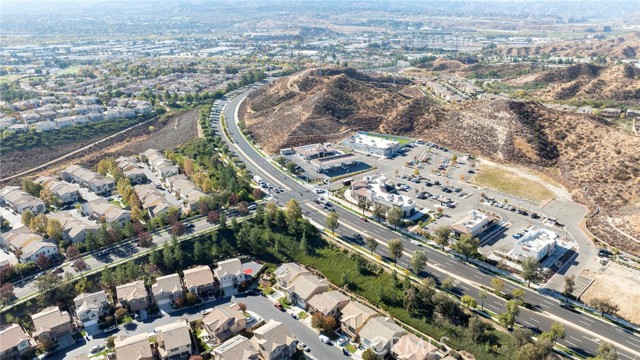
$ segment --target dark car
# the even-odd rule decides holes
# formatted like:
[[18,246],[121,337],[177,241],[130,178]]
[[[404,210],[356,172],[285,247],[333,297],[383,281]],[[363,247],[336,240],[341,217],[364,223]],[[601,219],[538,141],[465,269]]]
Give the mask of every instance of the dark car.
[[191,223],[188,224],[184,227],[187,229],[191,229],[195,227],[195,224]]

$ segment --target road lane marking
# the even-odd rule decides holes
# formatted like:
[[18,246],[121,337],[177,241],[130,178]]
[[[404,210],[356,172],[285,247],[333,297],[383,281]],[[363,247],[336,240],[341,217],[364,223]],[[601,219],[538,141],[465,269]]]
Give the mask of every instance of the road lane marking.
[[581,320],[578,320],[578,322],[583,324],[589,327],[592,325]]
[[530,320],[535,322],[539,324],[541,322],[539,321],[538,320],[533,318],[529,318]]
[[565,340],[565,342],[577,348],[579,347],[579,346],[572,342],[567,340]]
[[575,340],[581,343],[582,343],[582,340],[579,339],[572,336],[569,336],[570,338]]

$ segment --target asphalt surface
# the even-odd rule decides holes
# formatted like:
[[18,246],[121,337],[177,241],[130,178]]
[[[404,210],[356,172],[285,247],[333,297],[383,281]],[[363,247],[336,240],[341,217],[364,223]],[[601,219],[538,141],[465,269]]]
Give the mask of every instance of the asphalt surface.
[[[525,301],[537,306],[537,311],[532,311],[522,308],[516,322],[535,331],[549,330],[553,322],[557,321],[564,324],[567,337],[557,342],[579,354],[593,357],[601,341],[612,342],[618,350],[621,359],[633,359],[640,354],[640,337],[619,327],[584,314],[571,311],[560,307],[558,300],[526,288]],[[336,233],[351,234],[355,232],[372,235],[383,245],[392,239],[402,238],[406,255],[399,259],[398,263],[405,268],[409,267],[410,254],[419,249],[426,251],[429,258],[427,272],[438,281],[450,276],[456,281],[456,290],[460,295],[467,294],[479,300],[480,285],[491,288],[490,282],[495,276],[483,272],[452,256],[427,247],[420,248],[399,234],[372,222],[363,222],[357,214],[334,205],[333,208],[338,212],[341,226]],[[292,198],[299,202],[307,218],[316,223],[324,225],[327,212],[313,201],[319,196],[310,191],[314,186],[301,184],[287,176],[273,166],[250,145],[241,134],[236,123],[237,109],[249,92],[244,92],[227,102],[221,102],[216,106],[216,110],[221,110],[226,120],[228,131],[235,144],[229,143],[229,147],[244,161],[248,169],[266,181],[283,188],[285,192],[275,195],[274,200],[282,205]],[[490,293],[484,303],[484,307],[496,313],[504,312],[506,301]],[[223,135],[219,117],[213,116],[212,125],[217,127],[219,133]],[[386,246],[379,246],[376,252],[382,256],[388,257],[388,250]],[[504,291],[509,292],[518,286],[507,283]]]

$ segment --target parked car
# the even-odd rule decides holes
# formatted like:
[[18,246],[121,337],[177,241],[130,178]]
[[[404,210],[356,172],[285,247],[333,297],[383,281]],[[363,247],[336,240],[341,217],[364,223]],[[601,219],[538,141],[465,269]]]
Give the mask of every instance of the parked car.
[[523,237],[523,234],[519,233],[516,233],[511,236],[515,238],[515,239],[519,239]]
[[360,217],[360,220],[364,222],[368,222],[368,219],[365,217]]
[[90,348],[90,351],[92,354],[100,351],[105,348],[104,347],[103,345],[95,345]]
[[257,209],[257,205],[256,204],[252,204],[248,206],[248,210],[255,210]]
[[298,349],[302,351],[309,352],[310,352],[310,349],[305,343],[299,342],[297,346]]
[[324,335],[320,335],[319,338],[320,341],[328,345],[331,343],[330,339],[328,337]]
[[342,346],[343,345],[347,342],[347,338],[346,337],[342,337],[337,341],[338,345]]
[[422,243],[416,240],[411,240],[411,243],[417,246],[422,246]]

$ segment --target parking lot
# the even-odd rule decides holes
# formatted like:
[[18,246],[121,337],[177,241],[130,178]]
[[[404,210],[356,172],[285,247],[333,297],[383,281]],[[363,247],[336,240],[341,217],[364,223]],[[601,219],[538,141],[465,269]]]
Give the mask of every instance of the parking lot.
[[[571,242],[563,228],[555,225],[555,221],[545,217],[544,211],[538,204],[485,188],[481,189],[467,181],[477,172],[476,160],[433,144],[407,146],[404,152],[391,159],[376,159],[376,169],[358,175],[353,179],[357,180],[367,175],[382,174],[396,187],[398,194],[409,196],[416,202],[416,210],[429,213],[431,217],[423,228],[432,232],[438,226],[449,226],[468,215],[470,211],[478,209],[497,218],[493,226],[478,236],[481,242],[480,252],[487,256],[496,252],[507,253],[512,249],[515,241],[525,232],[535,227],[548,228],[557,233],[564,240]],[[332,183],[332,190],[341,187],[341,182]],[[435,216],[441,211],[442,217]],[[456,162],[451,158],[456,155]]]

